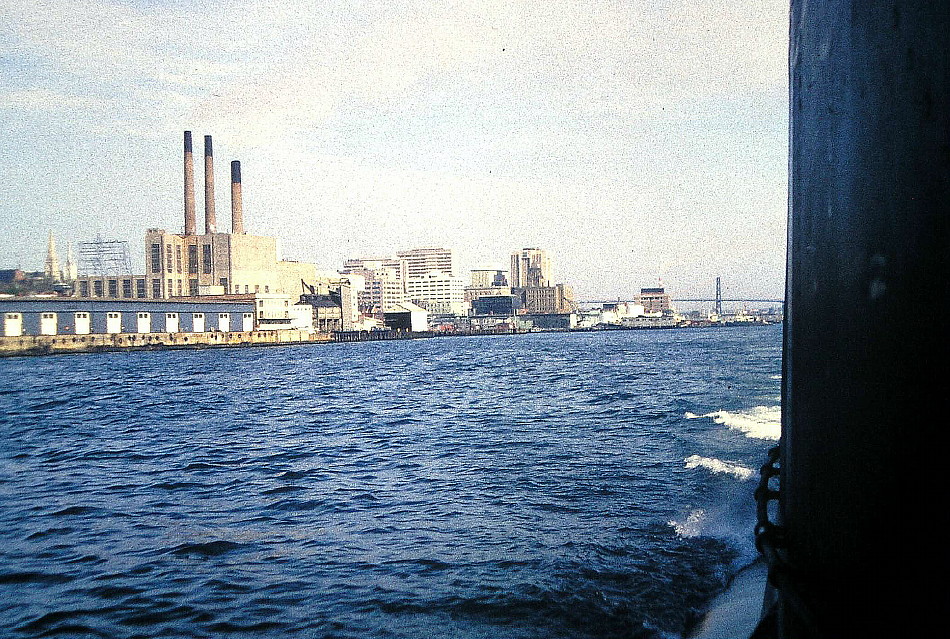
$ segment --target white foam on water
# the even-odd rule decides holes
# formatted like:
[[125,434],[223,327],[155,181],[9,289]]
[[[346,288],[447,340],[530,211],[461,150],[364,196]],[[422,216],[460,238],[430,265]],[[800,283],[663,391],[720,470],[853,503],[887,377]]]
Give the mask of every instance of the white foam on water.
[[725,425],[730,428],[743,432],[747,437],[775,441],[779,440],[781,431],[781,406],[756,406],[749,410],[733,412],[722,410],[699,415],[689,412],[685,413],[686,419],[711,418],[716,423]]
[[714,458],[703,457],[699,455],[694,454],[684,460],[687,468],[692,469],[700,467],[704,468],[718,474],[727,474],[732,475],[741,480],[747,480],[751,478],[755,475],[755,471],[740,464],[724,461]]
[[675,520],[669,520],[668,525],[672,527],[677,535],[681,537],[697,537],[701,534],[706,515],[706,510],[698,508],[691,511],[683,522],[679,522]]
[[769,378],[774,380],[778,380],[782,379],[782,375],[780,374],[776,375],[770,375]]

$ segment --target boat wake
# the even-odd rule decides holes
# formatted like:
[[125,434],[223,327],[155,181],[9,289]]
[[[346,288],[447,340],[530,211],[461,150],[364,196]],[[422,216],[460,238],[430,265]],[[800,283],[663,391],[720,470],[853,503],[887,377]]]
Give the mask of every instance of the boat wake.
[[699,415],[689,412],[685,413],[686,419],[695,419],[710,418],[716,423],[744,433],[746,437],[774,441],[779,440],[781,432],[781,406],[757,406],[744,411],[731,411],[721,410]]
[[704,468],[714,473],[731,475],[741,480],[747,480],[751,478],[755,475],[756,471],[737,463],[724,461],[714,458],[705,457],[694,454],[684,460],[687,469]]

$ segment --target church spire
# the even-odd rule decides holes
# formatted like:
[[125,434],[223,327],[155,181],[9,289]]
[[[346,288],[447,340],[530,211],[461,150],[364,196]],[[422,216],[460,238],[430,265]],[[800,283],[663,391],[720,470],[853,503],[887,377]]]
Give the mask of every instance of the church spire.
[[56,253],[55,241],[51,231],[48,237],[47,257],[45,263],[45,277],[48,282],[53,283],[61,282],[62,274],[59,267],[59,262]]

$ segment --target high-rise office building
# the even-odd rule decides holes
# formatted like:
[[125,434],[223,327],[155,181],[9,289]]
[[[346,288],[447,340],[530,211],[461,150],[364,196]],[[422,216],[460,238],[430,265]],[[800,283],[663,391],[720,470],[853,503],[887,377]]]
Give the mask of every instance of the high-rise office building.
[[512,254],[510,280],[512,294],[520,297],[524,308],[528,313],[545,314],[558,314],[574,312],[576,308],[571,287],[564,284],[554,284],[552,262],[546,251],[535,248],[525,248]]
[[509,281],[512,288],[546,287],[551,286],[553,279],[551,259],[544,250],[533,248],[525,248],[511,254],[511,268]]
[[508,285],[507,273],[503,270],[495,268],[479,268],[471,270],[471,280],[470,287],[477,288],[503,287]]
[[406,296],[413,303],[418,305],[435,314],[448,314],[463,315],[467,312],[464,296],[464,280],[441,272],[433,271],[422,277],[411,277],[406,280]]
[[405,279],[419,278],[424,277],[433,272],[438,272],[448,276],[456,276],[456,270],[454,253],[451,249],[439,248],[419,248],[397,252],[397,258],[405,262]]
[[346,275],[358,275],[363,280],[363,284],[357,288],[357,295],[359,310],[365,313],[380,313],[389,311],[406,301],[404,272],[405,264],[402,260],[390,258],[352,258],[344,261],[344,267],[339,273]]

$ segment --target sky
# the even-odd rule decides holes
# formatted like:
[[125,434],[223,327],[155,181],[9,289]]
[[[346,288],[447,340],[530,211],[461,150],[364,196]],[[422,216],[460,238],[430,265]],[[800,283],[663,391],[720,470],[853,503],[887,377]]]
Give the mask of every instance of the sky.
[[195,136],[198,231],[203,227],[202,136],[213,136],[218,226],[230,222],[229,162],[241,160],[245,231],[278,237],[282,256],[336,270],[347,257],[385,256],[411,247],[438,246],[456,249],[462,269],[496,265],[507,268],[511,252],[528,246],[546,249],[553,259],[555,280],[572,285],[579,300],[628,299],[642,287],[662,284],[675,297],[712,297],[720,275],[725,297],[783,298],[787,207],[787,94],[788,5],[786,0],[585,0],[421,2],[364,0],[233,2],[227,0],[71,2],[0,1],[0,268],[42,269],[50,231],[64,259],[66,245],[101,238],[128,240],[134,268],[142,269],[146,228],[182,232],[182,136],[189,129]]

